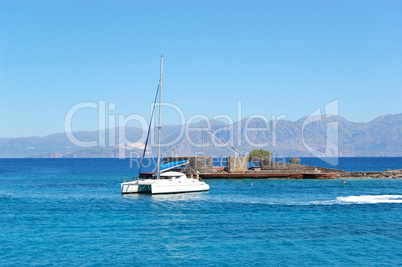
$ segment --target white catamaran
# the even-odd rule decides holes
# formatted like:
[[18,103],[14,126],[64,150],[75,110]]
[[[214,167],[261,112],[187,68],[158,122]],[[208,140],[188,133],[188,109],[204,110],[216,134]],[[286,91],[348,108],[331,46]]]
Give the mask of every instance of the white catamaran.
[[[159,90],[159,115],[158,138],[158,164],[157,162],[158,169],[156,174],[150,179],[139,179],[135,181],[125,182],[121,183],[121,190],[122,194],[141,193],[163,194],[166,193],[180,193],[189,192],[206,191],[210,189],[209,185],[199,179],[198,174],[194,179],[192,175],[189,179],[184,173],[169,170],[171,170],[186,165],[189,161],[184,161],[172,162],[164,164],[161,164],[160,156],[161,118],[161,101],[162,89],[163,67],[163,54],[161,57],[161,65],[159,85],[157,95]],[[143,159],[146,151],[146,146],[145,144]],[[148,133],[149,135],[150,130],[149,128]]]

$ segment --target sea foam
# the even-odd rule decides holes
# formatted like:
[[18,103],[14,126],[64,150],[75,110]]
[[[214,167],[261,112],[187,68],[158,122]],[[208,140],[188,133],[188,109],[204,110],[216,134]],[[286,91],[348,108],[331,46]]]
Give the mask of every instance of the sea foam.
[[349,203],[366,204],[387,203],[402,203],[402,195],[360,195],[358,196],[354,196],[338,197],[337,196],[336,201],[343,203]]

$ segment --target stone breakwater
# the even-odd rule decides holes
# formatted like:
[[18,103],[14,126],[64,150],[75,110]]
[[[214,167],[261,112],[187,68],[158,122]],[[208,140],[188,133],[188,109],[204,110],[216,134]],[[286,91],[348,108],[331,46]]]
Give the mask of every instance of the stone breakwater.
[[316,172],[320,173],[320,172],[324,173],[335,172],[344,172],[344,171],[336,169],[319,167],[306,165],[281,162],[269,161],[260,161],[260,168],[256,168],[262,171],[283,171],[290,172],[288,171],[299,172]]
[[265,161],[267,162],[260,162],[260,168],[256,168],[247,172],[266,173],[281,173],[285,172],[290,174],[300,172],[298,173],[327,174],[334,174],[334,176],[329,175],[321,177],[322,179],[345,178],[368,178],[391,179],[389,178],[398,179],[402,179],[402,169],[397,170],[393,170],[370,172],[366,172],[362,171],[356,172],[349,172],[341,170],[335,169],[324,168],[299,164],[295,164],[279,162]]
[[398,179],[402,179],[402,169],[398,170],[390,170],[379,172],[337,172],[336,174],[336,178],[381,178],[385,179],[389,178]]

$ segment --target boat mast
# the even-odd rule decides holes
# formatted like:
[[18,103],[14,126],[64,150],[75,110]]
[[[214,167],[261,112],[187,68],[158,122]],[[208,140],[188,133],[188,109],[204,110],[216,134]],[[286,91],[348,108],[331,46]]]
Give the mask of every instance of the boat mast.
[[204,129],[202,129],[202,156],[204,156]]
[[160,82],[159,101],[159,117],[158,136],[158,155],[157,168],[158,166],[157,175],[157,179],[161,178],[160,177],[160,170],[161,172],[160,165],[160,152],[161,134],[161,107],[162,89],[163,71],[163,54],[161,57],[161,61],[160,78]]

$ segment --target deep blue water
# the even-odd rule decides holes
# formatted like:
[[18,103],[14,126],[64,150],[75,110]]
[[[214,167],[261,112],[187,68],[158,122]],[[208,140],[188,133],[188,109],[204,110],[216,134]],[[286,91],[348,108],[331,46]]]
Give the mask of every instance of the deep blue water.
[[[169,195],[142,195],[122,196],[119,191],[122,180],[133,175],[137,170],[129,168],[129,160],[107,159],[0,159],[0,266],[33,265],[154,265],[158,266],[183,265],[253,265],[348,266],[379,265],[402,266],[402,180],[391,179],[331,180],[207,180],[211,187],[210,192]],[[376,165],[374,159],[370,166]]]

